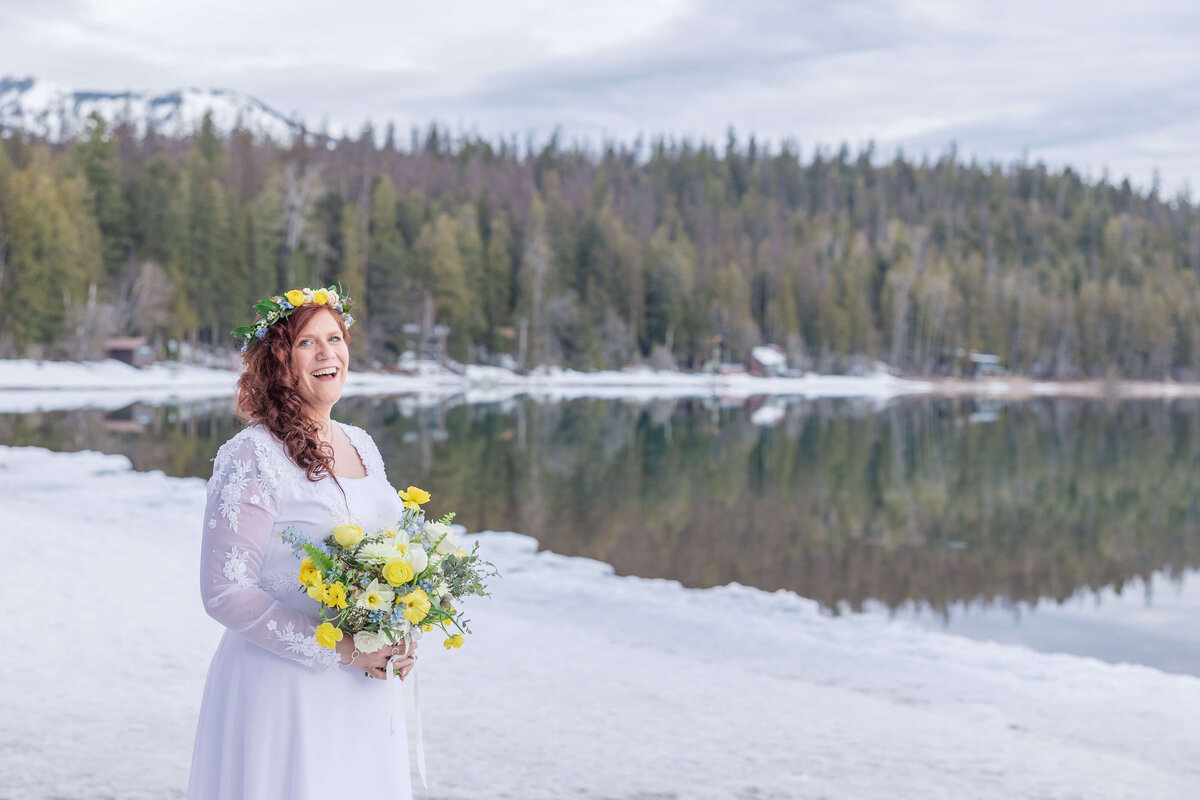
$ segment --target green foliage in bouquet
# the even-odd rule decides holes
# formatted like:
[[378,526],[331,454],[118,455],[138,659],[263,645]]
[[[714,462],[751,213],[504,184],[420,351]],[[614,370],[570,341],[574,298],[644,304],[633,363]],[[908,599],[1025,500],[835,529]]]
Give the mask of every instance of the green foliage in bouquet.
[[486,581],[499,575],[494,565],[480,558],[478,541],[469,553],[461,549],[454,529],[450,525],[455,515],[450,512],[434,523],[426,520],[420,506],[429,501],[429,494],[412,486],[398,493],[406,509],[395,525],[366,534],[356,523],[339,525],[318,545],[289,528],[279,534],[302,559],[298,579],[302,589],[318,602],[322,621],[315,633],[318,644],[332,649],[347,632],[353,636],[356,648],[365,653],[438,628],[446,635],[444,644],[448,649],[462,647],[464,633],[470,633],[469,621],[455,605],[466,596],[487,596]]

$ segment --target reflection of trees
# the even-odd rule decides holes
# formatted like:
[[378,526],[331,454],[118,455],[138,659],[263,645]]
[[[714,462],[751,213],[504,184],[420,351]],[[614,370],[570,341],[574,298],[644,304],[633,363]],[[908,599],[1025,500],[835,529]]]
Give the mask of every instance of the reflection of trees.
[[15,414],[0,414],[0,443],[17,446],[36,446],[67,452],[89,450],[126,455],[136,470],[161,470],[170,476],[210,476],[212,467],[211,461],[221,443],[233,435],[241,426],[232,415],[232,401],[228,398],[161,406],[137,404],[113,411],[94,409],[61,410]]
[[[880,412],[832,401],[790,407],[784,426],[761,431],[748,423],[743,409],[707,407],[700,400],[677,401],[674,413],[617,402],[583,401],[524,407],[523,437],[515,416],[484,407],[456,407],[445,414],[451,437],[438,447],[431,472],[410,477],[433,488],[442,507],[458,509],[467,527],[522,530],[557,552],[585,555],[613,563],[621,573],[674,578],[694,587],[737,581],[767,589],[788,588],[832,606],[858,607],[872,597],[894,606],[912,599],[941,609],[951,602],[972,599],[1030,601],[1123,583],[1165,567],[1176,570],[1200,564],[1194,470],[1200,458],[1200,414],[1195,403],[1124,403],[1111,407],[1095,402],[1041,401],[1004,407],[993,424],[970,424],[971,401],[907,402]],[[401,447],[388,467],[394,479],[412,462]]]
[[[971,424],[972,401],[910,401],[877,412],[871,404],[824,400],[790,406],[781,425],[763,430],[748,423],[747,409],[706,400],[633,402],[582,400],[547,405],[524,401],[472,406],[451,400],[437,405],[350,398],[340,406],[339,417],[369,429],[384,453],[393,485],[415,483],[434,492],[433,513],[454,509],[468,529],[513,529],[535,536],[547,549],[610,561],[620,573],[673,578],[695,587],[739,581],[766,589],[788,588],[832,606],[856,608],[869,598],[894,606],[910,600],[944,608],[952,602],[978,599],[1016,602],[1065,597],[1083,588],[1117,587],[1158,570],[1200,566],[1196,489],[1200,452],[1200,403],[1038,401],[1001,407],[994,423]],[[136,468],[207,477],[217,446],[237,430],[227,401],[115,412],[81,411],[0,416],[0,442],[74,450],[86,448],[127,454]]]

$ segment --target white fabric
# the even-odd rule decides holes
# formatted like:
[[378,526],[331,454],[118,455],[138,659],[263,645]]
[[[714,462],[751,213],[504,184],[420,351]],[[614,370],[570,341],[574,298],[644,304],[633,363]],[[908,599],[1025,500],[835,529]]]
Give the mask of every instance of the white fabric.
[[368,474],[361,479],[338,478],[346,496],[330,478],[311,483],[265,427],[246,427],[219,449],[208,486],[201,563],[201,593],[207,612],[227,628],[209,668],[195,741],[188,793],[189,800],[325,800],[331,797],[382,797],[409,800],[412,795],[404,724],[390,737],[392,714],[403,720],[403,697],[393,698],[382,680],[365,678],[361,670],[341,667],[335,651],[319,647],[313,639],[318,605],[299,588],[299,560],[276,534],[289,527],[316,542],[329,535],[335,525],[353,521],[368,530],[394,523],[402,512],[401,502],[387,480],[377,447],[363,430],[339,423],[354,445]]

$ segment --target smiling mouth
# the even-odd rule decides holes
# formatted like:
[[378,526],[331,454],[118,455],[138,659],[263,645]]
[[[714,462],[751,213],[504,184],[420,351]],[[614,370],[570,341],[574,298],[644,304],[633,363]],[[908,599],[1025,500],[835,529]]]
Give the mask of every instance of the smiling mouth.
[[335,379],[339,371],[339,367],[328,367],[313,372],[311,373],[314,378],[319,381],[331,381]]

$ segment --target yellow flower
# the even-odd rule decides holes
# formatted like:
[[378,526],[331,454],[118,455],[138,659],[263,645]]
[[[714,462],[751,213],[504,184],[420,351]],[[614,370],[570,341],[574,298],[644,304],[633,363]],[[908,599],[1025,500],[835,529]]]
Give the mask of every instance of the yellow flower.
[[413,579],[415,573],[412,566],[407,560],[399,558],[393,558],[386,563],[382,571],[383,578],[393,587],[402,585]]
[[343,584],[338,581],[329,585],[325,591],[324,604],[330,607],[340,609],[346,608],[347,604],[346,590]]
[[402,598],[403,614],[406,620],[412,624],[418,624],[424,620],[431,608],[431,603],[428,596],[424,590],[417,588]]
[[361,527],[355,524],[346,524],[337,526],[333,530],[333,535],[338,544],[347,548],[356,546],[363,538],[364,534]]
[[410,486],[406,489],[398,492],[400,499],[402,499],[404,507],[413,510],[419,510],[420,506],[430,501],[431,495],[427,492],[414,486]]
[[323,290],[314,291],[313,300],[316,305],[325,305],[328,301],[328,294]]
[[336,643],[343,638],[343,633],[341,629],[334,626],[331,623],[325,622],[316,627],[315,632],[315,637],[318,644],[323,647],[333,649]]
[[306,586],[310,586],[315,582],[320,583],[320,574],[312,560],[306,557],[301,563],[299,577],[299,582]]
[[311,598],[319,602],[323,602],[328,588],[319,580],[307,585],[307,593]]
[[419,627],[424,632],[430,632],[433,628],[433,622],[422,623]]
[[447,650],[460,648],[464,642],[464,637],[460,634],[453,634],[442,643]]
[[285,296],[289,303],[298,308],[304,304],[305,297],[302,291],[294,289],[285,293]]

